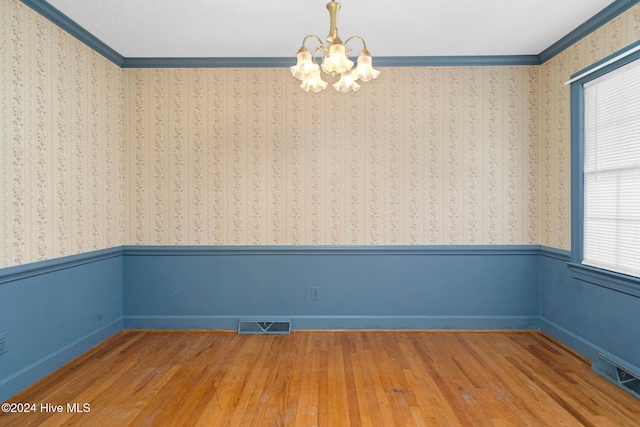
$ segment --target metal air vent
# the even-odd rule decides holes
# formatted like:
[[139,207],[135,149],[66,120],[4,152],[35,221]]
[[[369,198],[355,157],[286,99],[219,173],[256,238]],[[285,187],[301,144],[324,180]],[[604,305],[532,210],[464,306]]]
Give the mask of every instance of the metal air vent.
[[637,398],[640,399],[640,375],[631,372],[619,362],[615,362],[604,356],[599,354],[592,366],[592,370],[596,372],[605,378],[617,385]]
[[275,321],[263,320],[258,321],[252,320],[242,320],[239,322],[238,331],[239,334],[289,334],[291,331],[291,322],[288,320],[279,320]]

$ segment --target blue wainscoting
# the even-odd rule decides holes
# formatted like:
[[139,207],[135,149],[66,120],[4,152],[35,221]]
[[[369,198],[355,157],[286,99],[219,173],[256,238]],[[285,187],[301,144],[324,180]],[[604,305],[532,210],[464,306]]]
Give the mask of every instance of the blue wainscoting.
[[618,360],[640,372],[640,318],[640,297],[574,278],[567,264],[570,260],[570,251],[542,251],[541,262],[541,330],[593,361],[599,352],[613,360]]
[[0,333],[6,332],[6,345],[8,351],[0,356],[0,403],[106,339],[122,329],[122,249],[117,248],[0,270]]
[[[533,245],[529,246],[480,246],[302,247],[265,246],[229,247],[162,247],[126,246],[0,270],[0,334],[6,332],[8,352],[0,355],[0,402],[5,400],[122,329],[236,329],[239,320],[290,319],[294,329],[540,329],[592,360],[599,352],[632,368],[640,366],[640,297],[574,278],[569,270],[570,252]],[[311,287],[318,287],[319,300],[311,300]]]
[[[264,319],[291,319],[293,329],[539,329],[539,246],[524,246],[332,247],[133,247],[123,248],[124,306],[124,328],[161,329],[236,329],[239,320]],[[318,287],[320,299],[311,300],[311,287]]]

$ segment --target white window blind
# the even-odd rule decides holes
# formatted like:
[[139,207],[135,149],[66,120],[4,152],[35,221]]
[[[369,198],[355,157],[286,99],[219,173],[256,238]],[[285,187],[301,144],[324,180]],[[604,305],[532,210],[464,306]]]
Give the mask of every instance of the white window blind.
[[585,105],[584,154],[584,209],[583,264],[634,276],[640,277],[640,59],[631,63],[598,78],[584,85]]

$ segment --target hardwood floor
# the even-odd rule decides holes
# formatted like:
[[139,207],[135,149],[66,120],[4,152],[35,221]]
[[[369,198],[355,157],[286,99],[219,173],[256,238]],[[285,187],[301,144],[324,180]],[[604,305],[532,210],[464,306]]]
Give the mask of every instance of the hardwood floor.
[[[0,414],[0,426],[42,425],[105,426],[317,426],[414,426],[633,426],[640,424],[640,401],[594,373],[587,362],[539,332],[413,332],[409,331],[299,332],[279,336],[239,335],[227,332],[169,332],[123,331],[8,401],[37,404],[35,413]],[[47,404],[62,405],[62,413],[46,412]],[[69,412],[74,403],[88,412]]]

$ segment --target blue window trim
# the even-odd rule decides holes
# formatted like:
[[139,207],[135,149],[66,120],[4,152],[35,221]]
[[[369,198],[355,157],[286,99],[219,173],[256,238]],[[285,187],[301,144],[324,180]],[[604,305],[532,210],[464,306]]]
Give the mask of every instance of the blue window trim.
[[[570,113],[571,117],[571,200],[572,212],[571,239],[572,243],[570,269],[574,278],[635,296],[640,297],[640,278],[635,277],[588,266],[582,264],[583,256],[583,238],[584,226],[583,222],[584,208],[583,156],[584,152],[584,85],[597,78],[634,61],[640,59],[640,51],[636,51],[571,83],[571,93],[570,97],[571,107]],[[574,74],[572,78],[579,76],[635,48],[640,45],[640,40]]]

